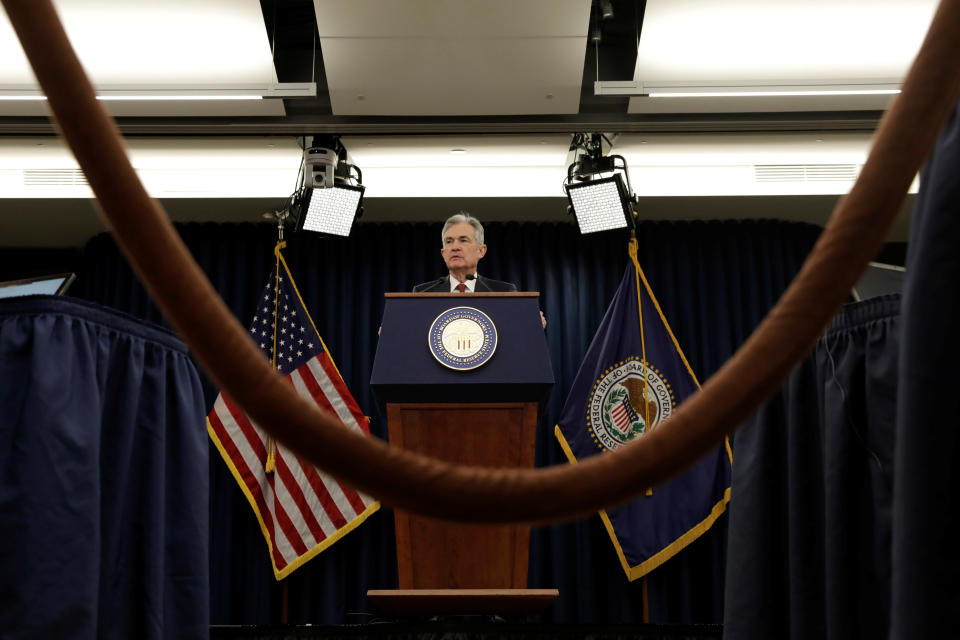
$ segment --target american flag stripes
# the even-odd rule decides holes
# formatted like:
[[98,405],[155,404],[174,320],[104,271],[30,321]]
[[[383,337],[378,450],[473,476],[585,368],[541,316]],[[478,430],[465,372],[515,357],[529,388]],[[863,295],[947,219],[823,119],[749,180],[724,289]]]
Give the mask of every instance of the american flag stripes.
[[[356,527],[379,508],[378,503],[300,459],[283,446],[271,441],[262,430],[243,413],[232,399],[221,392],[208,416],[208,432],[254,510],[268,545],[275,576],[279,581]],[[336,415],[348,428],[369,434],[369,423],[343,382],[299,295],[281,251],[283,242],[275,248],[276,268],[260,297],[256,313],[250,327],[251,335],[278,370],[300,395],[310,399],[323,409]],[[272,470],[267,472],[268,454],[275,445]]]
[[622,432],[627,432],[631,425],[639,418],[630,405],[628,399],[624,399],[616,406],[611,411],[611,416],[616,427]]

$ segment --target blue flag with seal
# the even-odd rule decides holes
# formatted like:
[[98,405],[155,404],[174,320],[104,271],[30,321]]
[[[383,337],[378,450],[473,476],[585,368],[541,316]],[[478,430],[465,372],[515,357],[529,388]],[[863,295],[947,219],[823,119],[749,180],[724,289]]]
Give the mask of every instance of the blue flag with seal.
[[[629,245],[630,263],[580,367],[554,432],[570,462],[620,447],[668,420],[680,403],[700,386],[666,321],[637,261],[637,240],[632,238]],[[599,513],[630,581],[648,574],[708,530],[725,509],[730,497],[732,454],[728,440],[724,445],[678,476],[625,505]]]

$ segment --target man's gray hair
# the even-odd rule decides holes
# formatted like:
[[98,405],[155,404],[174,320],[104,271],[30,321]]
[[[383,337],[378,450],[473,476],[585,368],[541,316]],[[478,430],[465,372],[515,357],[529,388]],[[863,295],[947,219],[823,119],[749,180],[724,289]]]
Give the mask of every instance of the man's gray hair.
[[451,226],[462,223],[466,223],[470,225],[474,228],[475,239],[478,246],[484,244],[484,230],[482,225],[478,219],[466,211],[461,211],[451,216],[445,221],[441,234],[441,246],[444,246],[445,242],[446,232]]

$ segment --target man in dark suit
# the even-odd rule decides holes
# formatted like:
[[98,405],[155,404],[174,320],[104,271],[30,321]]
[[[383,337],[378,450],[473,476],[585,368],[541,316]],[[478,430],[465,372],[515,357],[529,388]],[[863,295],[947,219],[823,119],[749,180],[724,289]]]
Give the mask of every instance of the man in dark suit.
[[[416,285],[412,292],[419,293],[514,292],[518,290],[515,284],[483,277],[477,273],[477,264],[486,252],[483,227],[479,220],[464,210],[447,219],[441,232],[442,242],[441,254],[448,269],[448,274],[437,279]],[[546,328],[546,320],[541,310],[542,326]]]
[[439,279],[419,284],[412,290],[417,293],[424,292],[444,293],[455,292],[512,292],[518,290],[514,284],[484,277],[477,274],[477,264],[486,252],[483,227],[479,220],[466,212],[460,212],[447,219],[442,230],[442,243],[441,254],[449,272]]

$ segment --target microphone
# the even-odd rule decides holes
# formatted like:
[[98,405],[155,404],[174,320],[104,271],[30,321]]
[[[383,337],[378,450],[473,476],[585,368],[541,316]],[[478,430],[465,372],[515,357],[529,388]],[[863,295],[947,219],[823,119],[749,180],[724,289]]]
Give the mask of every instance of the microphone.
[[474,274],[468,274],[465,276],[466,280],[474,280],[476,279],[476,275]]

